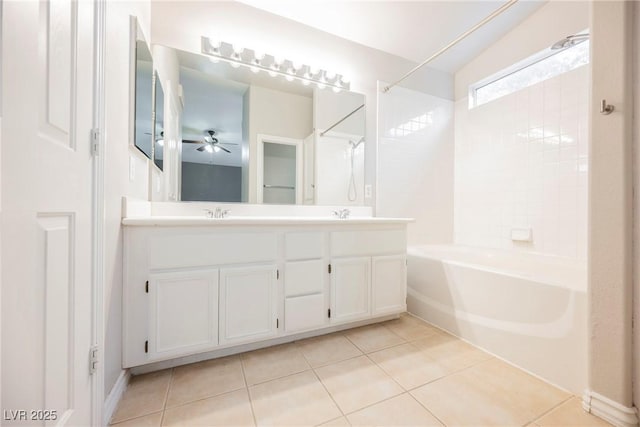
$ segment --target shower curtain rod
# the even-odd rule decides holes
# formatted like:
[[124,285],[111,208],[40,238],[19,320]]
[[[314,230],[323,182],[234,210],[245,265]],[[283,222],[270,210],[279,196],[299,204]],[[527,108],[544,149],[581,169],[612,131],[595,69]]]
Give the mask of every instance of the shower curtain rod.
[[510,0],[509,2],[503,5],[474,26],[459,36],[454,40],[412,69],[399,79],[382,89],[383,93],[388,92],[393,87],[397,85],[422,67],[436,58],[457,44],[472,33],[515,4],[519,0]]
[[324,135],[328,132],[350,117],[365,106],[365,104],[362,104],[351,112],[349,113],[341,119],[324,131],[320,133],[321,138]]

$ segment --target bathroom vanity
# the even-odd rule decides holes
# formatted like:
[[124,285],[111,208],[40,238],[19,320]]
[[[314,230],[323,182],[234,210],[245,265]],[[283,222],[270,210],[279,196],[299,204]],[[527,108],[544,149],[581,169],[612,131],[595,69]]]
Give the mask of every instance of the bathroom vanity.
[[243,350],[249,343],[274,344],[387,318],[406,311],[406,233],[407,219],[371,218],[336,219],[328,217],[238,217],[224,218],[151,216],[124,219],[124,291],[123,360],[124,368],[225,349],[227,354]]

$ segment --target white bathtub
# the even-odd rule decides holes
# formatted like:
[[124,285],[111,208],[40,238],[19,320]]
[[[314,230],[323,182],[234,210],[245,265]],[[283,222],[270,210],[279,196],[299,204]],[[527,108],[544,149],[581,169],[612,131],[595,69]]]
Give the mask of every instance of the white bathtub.
[[586,266],[584,262],[564,258],[450,245],[446,246],[425,245],[408,248],[408,311],[548,381],[577,394],[582,393],[586,386]]

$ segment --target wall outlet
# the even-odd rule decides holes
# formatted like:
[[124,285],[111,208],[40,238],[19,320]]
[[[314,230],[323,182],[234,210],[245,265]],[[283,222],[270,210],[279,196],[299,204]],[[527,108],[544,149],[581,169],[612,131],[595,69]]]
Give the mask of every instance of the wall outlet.
[[132,156],[130,156],[129,161],[129,179],[132,183],[135,179],[135,158]]
[[367,198],[371,198],[372,196],[372,185],[368,184],[364,186],[364,197]]

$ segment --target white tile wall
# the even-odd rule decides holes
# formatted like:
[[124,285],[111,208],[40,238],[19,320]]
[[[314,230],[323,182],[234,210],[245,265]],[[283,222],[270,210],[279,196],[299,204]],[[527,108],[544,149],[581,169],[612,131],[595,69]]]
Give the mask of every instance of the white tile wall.
[[[455,179],[454,202],[454,240],[457,244],[528,251],[586,259],[587,233],[588,104],[588,65],[574,70],[481,106],[468,110],[468,98],[460,99],[455,106]],[[533,242],[512,242],[510,236],[511,228],[532,227]]]
[[397,86],[387,93],[378,93],[378,154],[376,216],[410,217],[416,220],[408,226],[408,244],[447,243],[453,242],[453,202],[454,164],[453,124],[454,102]]

